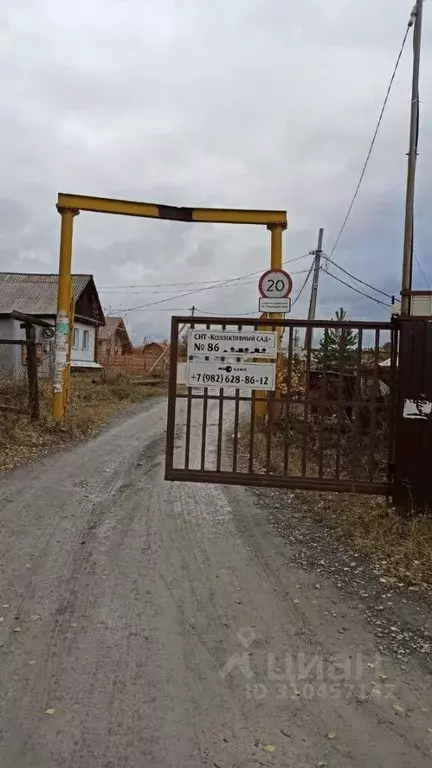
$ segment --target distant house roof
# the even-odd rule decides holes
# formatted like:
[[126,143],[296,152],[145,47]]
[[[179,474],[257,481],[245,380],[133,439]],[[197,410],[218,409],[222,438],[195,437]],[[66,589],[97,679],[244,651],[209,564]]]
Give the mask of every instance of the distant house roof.
[[147,350],[155,347],[159,349],[160,349],[161,354],[168,346],[169,348],[169,343],[165,341],[163,342],[152,341],[147,343],[142,347],[142,351],[143,353]]
[[[31,315],[56,316],[57,310],[58,274],[51,274],[0,273],[0,314],[9,314],[16,311]],[[72,285],[73,293],[76,303],[89,284],[93,290],[99,306],[97,311],[101,316],[101,321],[104,321],[102,309],[97,296],[97,292],[92,275],[80,274],[72,276]]]
[[106,318],[106,325],[99,330],[98,337],[99,341],[111,340],[118,331],[121,334],[123,343],[130,348],[133,346],[126,328],[123,318],[110,316]]

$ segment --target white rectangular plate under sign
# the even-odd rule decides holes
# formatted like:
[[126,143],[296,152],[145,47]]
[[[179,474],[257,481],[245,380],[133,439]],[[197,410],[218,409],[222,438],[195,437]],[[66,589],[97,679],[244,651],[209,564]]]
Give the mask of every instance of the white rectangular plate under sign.
[[259,297],[259,311],[262,312],[289,313],[291,310],[291,297],[281,298],[269,298]]
[[276,358],[277,352],[277,336],[276,332],[246,331],[201,330],[191,329],[188,334],[188,357],[207,356],[224,356],[229,355],[259,358]]
[[189,360],[187,367],[187,385],[193,387],[217,387],[241,389],[275,390],[275,373],[276,367],[274,363],[240,363],[201,361]]

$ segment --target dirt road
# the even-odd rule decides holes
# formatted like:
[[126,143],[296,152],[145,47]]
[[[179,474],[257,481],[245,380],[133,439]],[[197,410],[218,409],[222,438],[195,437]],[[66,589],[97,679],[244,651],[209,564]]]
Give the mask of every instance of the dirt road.
[[376,641],[356,608],[347,604],[331,583],[316,585],[313,575],[287,565],[287,544],[269,525],[266,512],[251,490],[163,482],[166,403],[156,400],[142,412],[119,422],[92,442],[4,477],[0,485],[0,677],[0,768],[228,768],[265,765],[293,767],[426,768],[432,760],[432,703],[430,680],[415,660],[403,665],[376,656]]

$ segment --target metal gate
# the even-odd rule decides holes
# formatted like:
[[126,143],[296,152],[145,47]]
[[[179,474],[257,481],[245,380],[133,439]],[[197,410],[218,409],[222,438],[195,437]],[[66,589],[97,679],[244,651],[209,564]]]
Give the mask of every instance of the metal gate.
[[[391,322],[341,322],[262,319],[172,317],[165,479],[175,481],[202,482],[390,494],[392,490],[394,440],[395,382],[397,362],[397,327]],[[230,389],[209,385],[202,388],[187,386],[183,373],[192,360],[187,354],[184,326],[195,329],[240,331],[244,330],[277,331],[276,390],[265,392],[246,388]],[[235,358],[227,356],[218,359],[224,364]]]

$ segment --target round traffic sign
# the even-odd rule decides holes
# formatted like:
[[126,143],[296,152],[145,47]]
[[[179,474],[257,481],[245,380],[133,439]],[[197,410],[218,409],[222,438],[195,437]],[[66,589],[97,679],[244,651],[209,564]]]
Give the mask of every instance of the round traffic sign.
[[270,269],[263,273],[258,284],[259,291],[262,297],[267,298],[283,298],[288,297],[292,290],[293,285],[291,277],[285,270],[279,269]]

